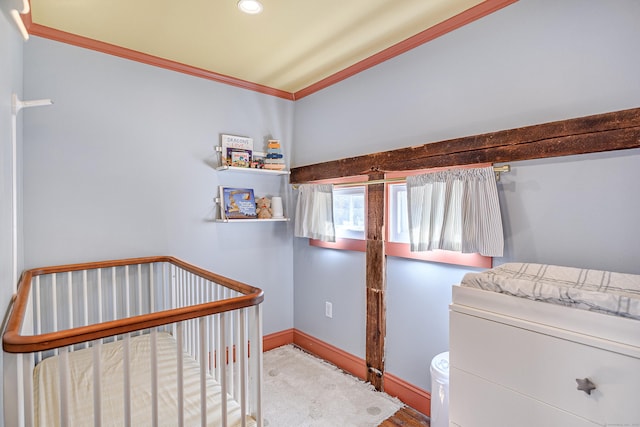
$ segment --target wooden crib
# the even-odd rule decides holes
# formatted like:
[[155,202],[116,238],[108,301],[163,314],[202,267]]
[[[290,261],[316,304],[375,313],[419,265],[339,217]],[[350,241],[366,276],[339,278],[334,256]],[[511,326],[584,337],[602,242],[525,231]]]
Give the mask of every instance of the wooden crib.
[[201,269],[171,257],[142,258],[42,268],[27,271],[22,275],[3,339],[4,351],[16,354],[18,377],[18,408],[5,408],[5,412],[16,410],[14,418],[20,426],[179,426],[262,427],[261,391],[262,361],[261,290]]

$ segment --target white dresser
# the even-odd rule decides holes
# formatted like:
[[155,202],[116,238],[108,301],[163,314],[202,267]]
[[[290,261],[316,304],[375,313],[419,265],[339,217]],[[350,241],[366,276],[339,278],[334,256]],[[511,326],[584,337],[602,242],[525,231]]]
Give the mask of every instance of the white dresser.
[[[589,426],[628,427],[640,427],[640,321],[626,318],[538,302],[482,290],[454,286],[450,317],[450,422],[452,426],[467,427],[585,427]],[[581,380],[584,389],[591,382],[595,388],[589,393],[579,390],[577,380]]]

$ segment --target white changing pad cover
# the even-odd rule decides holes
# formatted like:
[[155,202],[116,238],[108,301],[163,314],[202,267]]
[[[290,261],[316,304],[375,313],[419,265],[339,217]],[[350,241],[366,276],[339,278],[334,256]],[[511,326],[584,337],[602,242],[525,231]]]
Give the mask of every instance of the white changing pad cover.
[[[150,366],[151,342],[149,333],[130,338],[130,373],[132,426],[151,426],[151,371]],[[94,426],[93,401],[93,350],[89,348],[69,353],[70,403],[69,413],[71,426]],[[122,354],[122,340],[102,345],[101,358],[102,384],[102,425],[117,427],[124,426],[123,393],[124,388]],[[177,341],[167,333],[157,333],[158,387],[158,417],[160,426],[178,426],[177,409]],[[41,427],[58,426],[60,414],[59,385],[59,355],[44,360],[34,368],[35,425]],[[198,362],[184,353],[184,412],[185,426],[200,426],[200,370]],[[221,426],[221,386],[211,377],[207,375],[207,426]],[[238,403],[228,397],[227,401],[228,427],[241,426],[241,411]],[[249,419],[246,425],[255,427],[255,420]]]
[[626,317],[640,319],[640,275],[541,264],[525,263],[507,263],[492,269],[478,273],[466,273],[460,285],[519,297]]

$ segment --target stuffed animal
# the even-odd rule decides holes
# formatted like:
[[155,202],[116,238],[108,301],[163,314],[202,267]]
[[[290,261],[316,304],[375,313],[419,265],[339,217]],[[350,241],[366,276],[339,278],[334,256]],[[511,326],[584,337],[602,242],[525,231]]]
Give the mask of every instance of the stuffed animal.
[[266,197],[262,197],[256,200],[256,211],[258,219],[268,219],[272,218],[272,214],[273,214],[271,206],[271,200]]

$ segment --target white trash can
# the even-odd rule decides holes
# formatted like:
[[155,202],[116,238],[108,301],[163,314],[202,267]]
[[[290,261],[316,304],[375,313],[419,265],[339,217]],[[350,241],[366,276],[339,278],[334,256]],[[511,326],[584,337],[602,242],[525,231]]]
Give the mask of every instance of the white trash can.
[[430,368],[430,372],[432,381],[431,396],[431,410],[430,423],[431,427],[449,427],[449,352],[444,352],[435,356],[432,361]]

